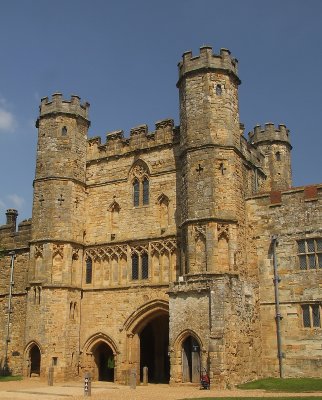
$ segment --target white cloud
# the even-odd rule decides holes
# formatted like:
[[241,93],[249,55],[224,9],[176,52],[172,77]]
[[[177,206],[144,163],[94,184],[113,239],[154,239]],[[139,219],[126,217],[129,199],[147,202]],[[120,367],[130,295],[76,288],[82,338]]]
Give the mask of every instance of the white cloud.
[[0,131],[4,131],[13,132],[15,129],[16,125],[16,121],[13,114],[10,112],[2,108],[0,108]]
[[24,199],[16,194],[11,194],[13,195],[8,195],[7,197],[13,205],[15,207],[19,209],[24,203]]
[[5,209],[6,207],[5,201],[4,203],[0,198],[0,209]]

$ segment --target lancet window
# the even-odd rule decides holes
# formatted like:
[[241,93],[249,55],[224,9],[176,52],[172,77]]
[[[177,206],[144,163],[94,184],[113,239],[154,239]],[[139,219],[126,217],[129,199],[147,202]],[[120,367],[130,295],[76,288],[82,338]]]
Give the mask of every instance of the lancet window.
[[132,256],[132,280],[136,280],[139,279],[139,257],[135,252]]
[[86,284],[88,284],[92,283],[92,260],[91,258],[87,258],[86,263],[86,269],[85,278]]
[[143,252],[145,253],[143,253],[139,255],[137,253],[133,253],[132,256],[132,280],[144,279],[148,279],[149,277],[149,260],[148,253]]
[[139,179],[135,179],[133,183],[133,202],[135,207],[138,207],[140,203],[140,184],[138,180]]

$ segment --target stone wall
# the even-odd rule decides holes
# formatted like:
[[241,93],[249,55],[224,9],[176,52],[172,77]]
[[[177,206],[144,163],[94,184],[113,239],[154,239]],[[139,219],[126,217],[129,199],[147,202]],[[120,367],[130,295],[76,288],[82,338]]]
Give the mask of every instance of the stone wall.
[[321,238],[321,232],[322,186],[296,188],[283,192],[275,192],[270,195],[264,195],[253,198],[247,200],[248,218],[248,223],[251,227],[252,233],[250,244],[256,250],[249,255],[250,261],[258,265],[259,275],[263,355],[263,374],[267,376],[278,375],[274,288],[273,283],[273,266],[271,246],[273,234],[278,236],[277,256],[278,274],[280,278],[279,291],[282,318],[281,325],[282,350],[284,354],[283,363],[285,376],[320,376],[319,369],[322,363],[321,346],[321,327],[304,327],[302,305],[315,305],[320,306],[322,299],[319,287],[322,283],[322,262],[314,267],[305,269],[300,267],[298,240]]
[[8,330],[8,310],[11,257],[7,256],[0,259],[0,335],[1,339],[0,346],[0,367],[3,367],[5,360],[6,339],[9,338],[7,349],[8,363],[10,368],[14,374],[22,374],[24,349],[25,349],[25,340],[24,335],[25,331],[26,309],[26,297],[27,275],[29,260],[29,255],[28,251],[22,250],[16,250],[16,254],[14,262],[14,268],[12,294],[11,311],[10,316],[9,333]]

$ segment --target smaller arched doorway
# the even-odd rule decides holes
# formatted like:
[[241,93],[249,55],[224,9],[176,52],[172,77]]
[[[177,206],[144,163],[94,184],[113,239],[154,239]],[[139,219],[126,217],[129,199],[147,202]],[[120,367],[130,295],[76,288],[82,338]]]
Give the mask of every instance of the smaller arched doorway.
[[29,376],[31,376],[35,375],[40,376],[41,355],[41,353],[39,347],[35,344],[33,344],[29,351],[30,367],[30,372]]
[[193,336],[189,336],[182,342],[182,378],[183,382],[187,382],[198,383],[200,380],[200,346],[197,340]]
[[111,348],[107,343],[101,341],[97,343],[93,350],[93,354],[95,363],[97,370],[97,379],[100,381],[107,381],[114,382],[114,375],[115,361],[113,352]]

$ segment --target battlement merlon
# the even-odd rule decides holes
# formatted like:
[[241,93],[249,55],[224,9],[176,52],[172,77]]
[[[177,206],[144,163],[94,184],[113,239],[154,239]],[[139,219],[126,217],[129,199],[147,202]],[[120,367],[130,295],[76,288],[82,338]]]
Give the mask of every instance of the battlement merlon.
[[110,156],[123,154],[129,151],[133,151],[151,148],[156,146],[173,144],[178,142],[180,132],[179,127],[174,126],[174,120],[169,118],[155,122],[155,131],[149,131],[148,126],[145,124],[140,125],[130,129],[130,133],[129,137],[124,137],[124,133],[123,130],[118,130],[106,133],[106,142],[102,144],[100,136],[92,137],[87,140],[88,148],[90,152],[90,157],[96,157],[95,153],[102,155],[103,152],[107,152]]
[[90,104],[87,102],[81,104],[80,97],[76,95],[71,95],[71,100],[64,100],[61,93],[54,93],[50,102],[47,96],[41,99],[41,103],[39,107],[39,117],[36,123],[36,127],[38,127],[38,120],[51,114],[65,114],[80,117],[87,121],[89,127],[90,123],[88,117]]
[[264,143],[283,142],[287,143],[290,149],[293,149],[290,143],[289,130],[284,124],[280,124],[277,128],[273,123],[269,122],[264,125],[264,128],[260,125],[256,125],[253,131],[249,132],[248,137],[249,135],[249,142],[254,145],[256,145]]
[[182,61],[178,62],[179,74],[179,79],[177,85],[179,87],[181,79],[188,74],[194,73],[200,70],[204,70],[223,71],[231,75],[237,80],[237,84],[240,84],[241,82],[238,76],[238,59],[231,57],[231,54],[229,50],[224,48],[220,49],[220,55],[213,54],[213,50],[211,46],[204,46],[200,48],[200,55],[193,57],[192,52],[190,51],[184,53],[182,57]]
[[[143,138],[153,138],[157,135],[167,132],[172,133],[176,130],[174,124],[174,120],[169,118],[155,122],[155,131],[149,131],[148,126],[144,124],[134,127],[130,129],[130,137],[125,139],[123,130],[118,130],[106,133],[106,145],[114,141],[126,142],[127,143],[131,142],[135,137],[139,136]],[[102,145],[100,136],[89,138],[87,142],[91,145],[98,145],[98,146]]]

